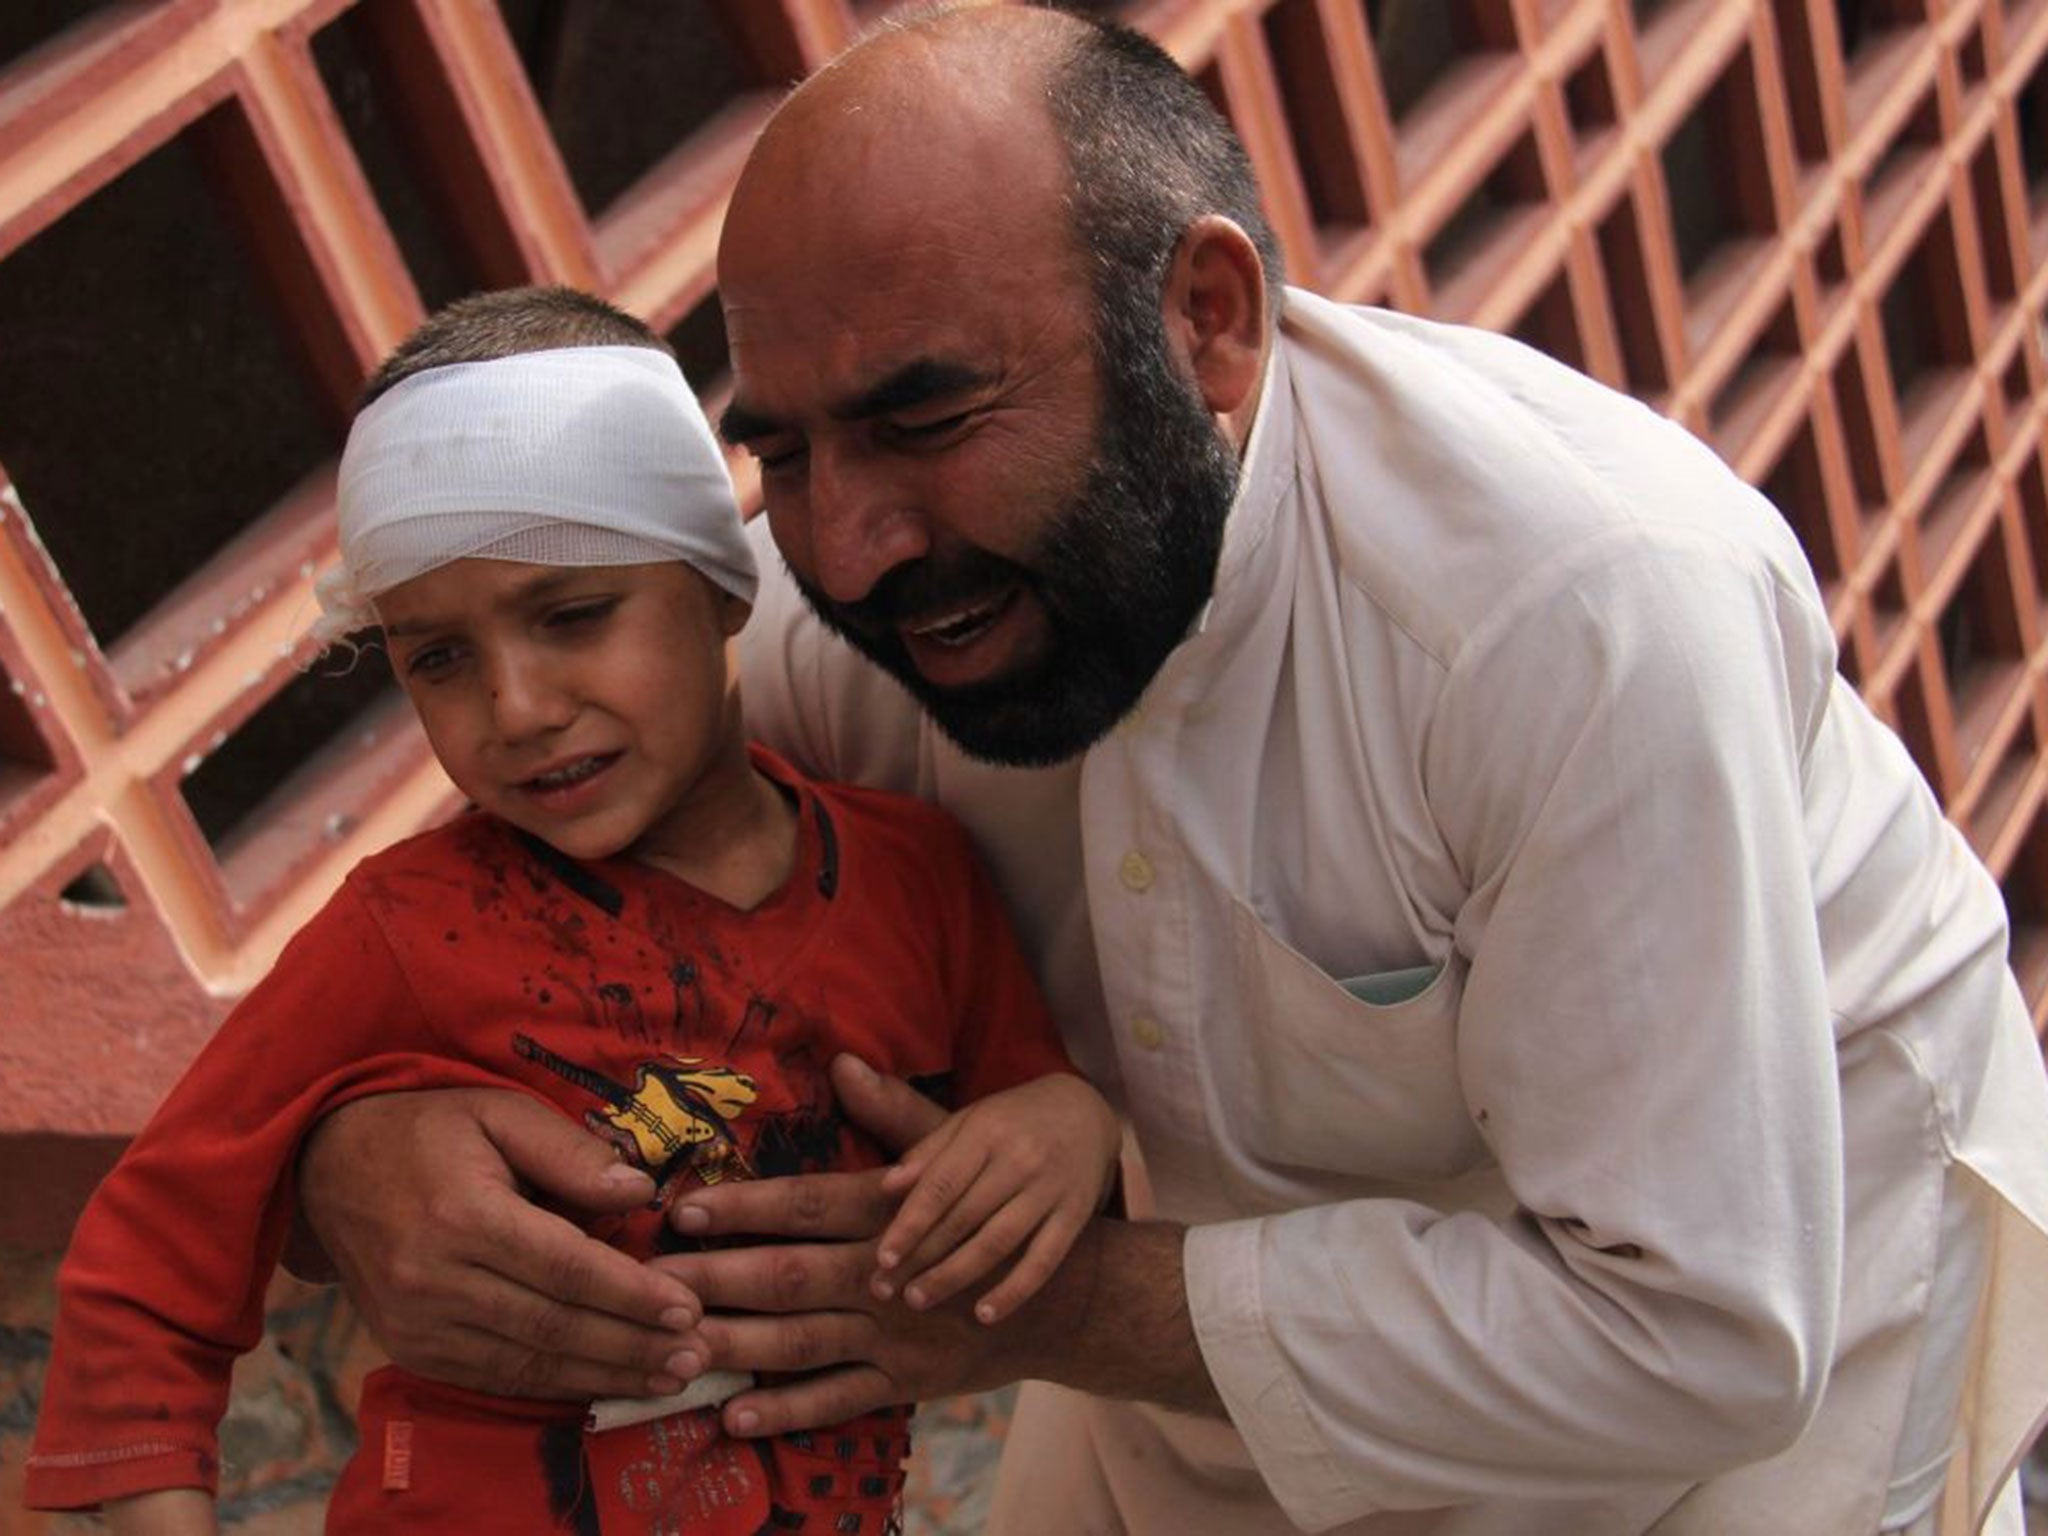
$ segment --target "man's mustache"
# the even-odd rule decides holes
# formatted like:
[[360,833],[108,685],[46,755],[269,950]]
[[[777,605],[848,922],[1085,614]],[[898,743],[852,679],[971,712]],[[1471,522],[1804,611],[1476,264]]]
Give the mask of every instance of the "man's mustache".
[[1017,585],[1036,586],[1036,577],[1026,566],[983,550],[970,548],[944,554],[924,556],[891,569],[863,598],[844,603],[813,592],[812,597],[834,621],[870,636],[892,635],[901,624],[970,605],[1001,589]]

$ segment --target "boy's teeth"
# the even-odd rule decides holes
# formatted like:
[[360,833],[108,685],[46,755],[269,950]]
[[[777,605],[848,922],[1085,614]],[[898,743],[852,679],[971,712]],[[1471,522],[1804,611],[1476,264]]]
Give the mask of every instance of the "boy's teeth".
[[596,771],[600,764],[597,758],[591,757],[557,770],[536,776],[533,783],[545,787],[557,787],[586,778]]

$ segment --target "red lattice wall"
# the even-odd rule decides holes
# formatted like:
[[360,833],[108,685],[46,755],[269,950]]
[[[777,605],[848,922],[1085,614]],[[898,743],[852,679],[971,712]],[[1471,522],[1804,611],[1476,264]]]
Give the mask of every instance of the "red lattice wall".
[[[190,1051],[355,858],[445,810],[451,797],[377,667],[337,680],[302,672],[311,574],[329,556],[332,465],[358,381],[427,308],[472,288],[557,279],[606,293],[671,336],[698,388],[716,398],[725,366],[711,262],[721,210],[748,142],[778,96],[889,6],[823,0],[11,0],[0,8],[0,1190],[0,1244],[53,1249],[113,1140],[133,1131]],[[1243,131],[1297,280],[1334,294],[1506,329],[1682,419],[1771,494],[1806,544],[1828,595],[1845,671],[1892,724],[2005,888],[2036,1017],[2048,1006],[2048,470],[2042,455],[2048,194],[2048,0],[1158,0],[1110,9],[1161,37]]]

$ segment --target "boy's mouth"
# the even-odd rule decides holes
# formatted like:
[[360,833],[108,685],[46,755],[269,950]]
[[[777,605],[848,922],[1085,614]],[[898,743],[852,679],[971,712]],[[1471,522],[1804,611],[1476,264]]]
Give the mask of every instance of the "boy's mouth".
[[520,787],[529,792],[543,795],[569,789],[594,777],[617,761],[620,753],[594,755],[578,758],[536,775],[522,782]]

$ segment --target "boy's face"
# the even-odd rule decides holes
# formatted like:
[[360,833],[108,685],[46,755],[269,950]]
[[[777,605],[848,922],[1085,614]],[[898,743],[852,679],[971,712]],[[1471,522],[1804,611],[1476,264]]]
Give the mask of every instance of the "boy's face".
[[376,601],[393,667],[421,720],[437,758],[459,789],[479,806],[576,858],[595,859],[630,851],[659,854],[689,838],[692,814],[748,763],[726,690],[725,642],[744,623],[747,607],[681,562],[578,568],[463,558],[383,593]]

